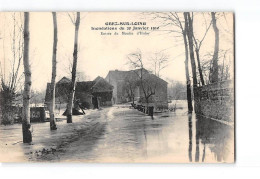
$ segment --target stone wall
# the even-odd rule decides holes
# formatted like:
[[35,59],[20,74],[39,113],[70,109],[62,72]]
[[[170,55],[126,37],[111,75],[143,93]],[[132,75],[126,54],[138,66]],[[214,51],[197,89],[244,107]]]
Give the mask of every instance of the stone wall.
[[195,98],[194,97],[195,105],[195,110],[196,114],[202,115],[208,117],[228,122],[234,122],[234,86],[232,81],[224,81],[220,82],[207,85],[200,87],[194,88]]

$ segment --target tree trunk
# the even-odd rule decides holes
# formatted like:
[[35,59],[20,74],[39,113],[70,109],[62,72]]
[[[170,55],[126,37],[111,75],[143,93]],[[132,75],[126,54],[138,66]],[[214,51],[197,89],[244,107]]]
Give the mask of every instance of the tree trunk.
[[67,123],[72,123],[72,110],[74,98],[75,93],[76,75],[77,62],[78,52],[78,34],[80,22],[80,12],[77,12],[77,16],[75,24],[75,30],[74,45],[73,60],[72,75],[71,88],[70,92],[69,101],[67,107]]
[[148,108],[149,104],[149,99],[147,97],[146,101],[146,105],[147,105],[145,110],[145,114],[149,114],[148,113],[149,106]]
[[187,93],[187,97],[188,109],[188,113],[192,113],[193,109],[192,102],[191,92],[191,88],[189,74],[188,59],[189,59],[188,54],[188,48],[187,37],[186,33],[187,31],[186,26],[183,32],[183,36],[185,49],[185,69],[186,77]]
[[24,69],[25,81],[24,85],[23,98],[23,102],[22,121],[23,141],[23,143],[30,143],[32,140],[32,136],[30,128],[31,127],[30,122],[30,101],[31,83],[31,73],[29,59],[29,43],[30,39],[29,26],[29,12],[24,12],[24,53],[23,57]]
[[199,50],[197,47],[195,50],[196,54],[198,67],[200,78],[202,85],[206,85],[205,84],[202,71],[200,63]]
[[193,86],[196,87],[197,87],[197,80],[196,65],[194,56],[193,43],[193,23],[190,16],[190,13],[186,12],[185,15],[185,25],[188,25],[188,29],[187,33],[189,45],[190,58],[192,70],[193,80]]
[[211,12],[212,19],[212,23],[215,34],[215,44],[213,58],[212,60],[213,64],[212,70],[212,74],[210,82],[213,83],[214,83],[218,81],[218,60],[219,44],[219,32],[216,22],[215,14],[216,14],[215,12]]
[[186,33],[183,36],[184,40],[185,52],[185,67],[186,77],[187,93],[188,110],[188,113],[192,113],[193,109],[192,105],[191,90],[190,81],[189,72],[189,68],[188,61],[189,63],[188,47]]
[[57,21],[56,12],[52,12],[53,17],[54,35],[53,46],[52,63],[52,70],[51,87],[50,85],[51,93],[51,102],[49,112],[50,110],[50,128],[51,130],[55,130],[57,129],[55,115],[54,110],[55,112],[55,88],[56,70],[56,62],[57,44],[57,40],[58,42],[57,35]]

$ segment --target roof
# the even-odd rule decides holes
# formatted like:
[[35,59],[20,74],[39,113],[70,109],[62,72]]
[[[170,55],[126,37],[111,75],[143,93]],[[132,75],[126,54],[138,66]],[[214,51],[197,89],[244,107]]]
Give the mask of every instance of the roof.
[[100,77],[98,77],[93,81],[95,82],[93,86],[92,87],[92,91],[95,92],[100,92],[111,91],[113,90],[113,86],[107,82],[104,78]]
[[[113,90],[113,86],[111,85],[101,77],[99,76],[93,81],[86,81],[76,82],[75,96],[78,93],[86,93],[91,94],[97,92],[110,92]],[[67,97],[70,92],[70,86],[71,82],[68,78],[64,77],[56,83],[55,95],[56,99],[58,97],[63,98],[67,98]],[[46,93],[45,98],[45,102],[49,101],[51,100],[50,91],[50,83],[47,83]]]
[[127,75],[128,75],[129,71],[123,71],[116,70],[112,71],[109,71],[108,76],[107,74],[106,80],[109,76],[109,78],[112,78],[116,80],[124,80]]
[[[141,69],[134,69],[136,70],[125,71],[121,71],[117,70],[109,71],[108,76],[107,74],[106,80],[109,81],[109,79],[113,79],[117,81],[124,80],[127,78],[138,78],[138,76],[141,72]],[[160,80],[160,81],[165,83],[168,84],[166,81],[149,72],[148,70],[144,69],[143,70],[143,74],[148,75],[153,78],[156,79],[156,78]]]
[[69,78],[65,77],[61,78],[57,83],[70,83],[71,81]]
[[101,77],[99,76],[97,77],[92,81],[97,81],[104,78]]
[[81,92],[83,91],[88,92],[86,91],[91,92],[91,89],[96,82],[94,81],[83,81],[81,82],[77,82],[76,85],[76,91]]

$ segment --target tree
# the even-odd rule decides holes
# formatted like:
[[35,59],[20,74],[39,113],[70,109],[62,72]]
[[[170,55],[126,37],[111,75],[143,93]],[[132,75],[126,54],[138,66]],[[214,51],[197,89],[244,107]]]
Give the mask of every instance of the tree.
[[29,12],[24,12],[24,52],[23,56],[24,72],[25,78],[23,96],[23,101],[22,120],[22,124],[23,138],[23,142],[26,143],[30,143],[32,140],[32,135],[30,129],[31,125],[30,124],[30,95],[32,82],[31,79],[31,72],[29,58],[29,44],[30,40],[29,23]]
[[189,46],[190,58],[191,65],[192,69],[193,85],[193,87],[197,87],[197,77],[196,66],[194,54],[193,45],[193,18],[192,20],[189,12],[184,12],[185,22],[185,28],[189,29],[187,31],[187,33]]
[[0,39],[3,40],[3,48],[4,56],[3,65],[0,60],[0,75],[1,81],[0,96],[0,102],[2,118],[1,123],[4,124],[12,124],[14,121],[14,116],[15,114],[13,109],[12,106],[14,103],[18,102],[18,98],[22,96],[17,92],[19,87],[20,87],[21,79],[22,75],[20,70],[22,58],[23,58],[23,26],[21,13],[14,13],[12,14],[13,28],[11,34],[10,32],[11,44],[11,54],[12,54],[10,62],[10,69],[6,75],[6,73],[5,67],[6,69],[5,57],[6,59],[5,52],[5,35],[2,37]]
[[36,108],[38,105],[42,105],[44,102],[45,95],[46,91],[42,90],[43,91],[39,91],[31,89],[31,91],[30,104],[35,106]]
[[49,109],[50,113],[50,128],[51,130],[55,130],[57,129],[55,115],[55,90],[56,82],[55,84],[56,76],[56,68],[57,60],[56,62],[57,46],[58,39],[57,36],[57,21],[56,12],[52,12],[53,19],[54,35],[53,46],[52,63],[52,75],[50,87],[50,91],[51,101]]
[[[219,60],[222,56],[222,65],[219,65],[219,71],[218,80],[221,81],[227,80],[230,79],[230,70],[231,64],[230,59],[228,62],[226,58],[226,57],[229,50],[224,50],[226,51],[221,52],[223,51],[219,51]],[[220,54],[223,53],[223,55]]]
[[168,66],[168,62],[169,56],[166,54],[162,52],[158,52],[160,53],[154,53],[152,57],[151,58],[154,74],[158,77],[160,77],[160,74],[161,70],[162,70]]
[[175,81],[171,79],[167,79],[168,82],[170,86],[168,88],[168,95],[170,96],[171,100],[175,100],[174,106],[171,108],[169,109],[175,111],[177,108],[177,102],[178,100],[182,100],[185,99],[184,93],[182,92],[184,92],[186,87],[181,82]]
[[[193,37],[195,46],[195,50],[197,61],[199,73],[200,80],[202,85],[205,85],[205,83],[203,75],[203,71],[201,66],[200,57],[200,50],[203,42],[211,26],[212,22],[212,20],[208,26],[205,18],[203,19],[205,19],[205,23],[206,29],[204,34],[201,40],[200,40],[196,38],[195,37],[194,33],[193,32]],[[204,14],[203,15],[204,17]]]
[[215,34],[215,41],[214,52],[212,60],[212,70],[211,75],[212,73],[210,80],[211,83],[214,83],[218,81],[218,61],[219,45],[219,30],[217,26],[216,13],[217,12],[211,12],[212,19],[212,23]]
[[[189,68],[188,64],[189,58],[188,53],[189,55],[188,46],[187,33],[188,29],[189,28],[185,27],[185,19],[181,19],[178,14],[179,13],[173,12],[166,12],[164,13],[151,13],[153,19],[159,19],[161,24],[162,24],[162,27],[168,27],[173,28],[175,29],[170,29],[169,28],[168,33],[175,33],[177,38],[178,37],[180,33],[181,34],[184,45],[185,55],[185,72],[186,80],[187,96],[188,112],[191,113],[192,113],[193,109],[192,105],[191,88],[191,84],[189,74]],[[177,27],[177,30],[174,28]]]
[[85,81],[89,81],[90,80],[90,76],[86,75],[84,71],[77,71],[76,74],[76,79],[77,77],[76,81],[78,82]]
[[129,74],[124,80],[123,90],[127,96],[132,102],[132,104],[134,104],[135,98],[135,90],[137,87],[137,81],[135,77],[133,76],[135,75]]
[[[230,57],[229,55],[233,55],[228,53],[232,52],[228,49],[226,50],[219,50],[218,55],[218,64],[219,62],[218,69],[218,81],[229,80],[231,75],[230,72],[230,68],[231,70],[232,63],[230,59],[228,61],[227,56]],[[212,59],[214,52],[209,52],[203,56],[202,67],[203,74],[205,78],[205,83],[206,85],[211,83],[210,80],[211,78],[212,80],[212,72],[213,64]]]
[[72,110],[74,99],[75,92],[76,78],[77,65],[78,53],[78,36],[80,21],[80,12],[77,12],[76,20],[73,20],[71,16],[69,14],[69,16],[72,21],[72,22],[75,26],[74,46],[73,57],[72,75],[71,87],[70,90],[69,101],[67,107],[67,123],[72,123]]
[[147,107],[148,108],[150,98],[154,95],[158,84],[158,77],[154,75],[149,74],[149,73],[144,67],[143,61],[142,54],[139,50],[138,52],[132,53],[128,55],[128,59],[130,64],[135,70],[132,71],[136,74],[138,80],[137,83],[138,87],[139,85],[141,89],[142,90]]
[[188,109],[188,113],[192,113],[193,110],[192,101],[191,88],[191,84],[189,75],[189,71],[188,62],[189,58],[188,53],[189,53],[188,48],[187,35],[188,27],[185,21],[185,25],[184,30],[181,24],[181,22],[179,22],[182,30],[183,37],[185,49],[185,70],[187,91],[187,97]]
[[149,106],[149,102],[152,102],[151,97],[156,94],[156,90],[159,84],[159,78],[157,76],[149,74],[150,73],[145,73],[144,72],[142,81],[139,82],[143,84],[141,85],[143,89],[144,97],[147,107]]

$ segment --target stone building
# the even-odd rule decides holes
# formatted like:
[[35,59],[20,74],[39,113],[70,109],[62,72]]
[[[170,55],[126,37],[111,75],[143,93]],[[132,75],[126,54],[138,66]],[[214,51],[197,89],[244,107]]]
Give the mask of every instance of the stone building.
[[[167,89],[167,82],[160,78],[152,74],[145,69],[136,69],[138,70],[124,71],[115,70],[113,71],[109,71],[105,79],[107,81],[113,86],[113,94],[112,103],[117,104],[124,103],[132,101],[127,93],[130,87],[129,84],[133,83],[132,87],[133,87],[134,100],[138,103],[142,103],[143,105],[147,105],[147,100],[144,97],[150,95],[149,100],[148,99],[149,104],[148,105],[152,105],[158,108],[168,108]],[[142,81],[140,78],[142,75]]]

